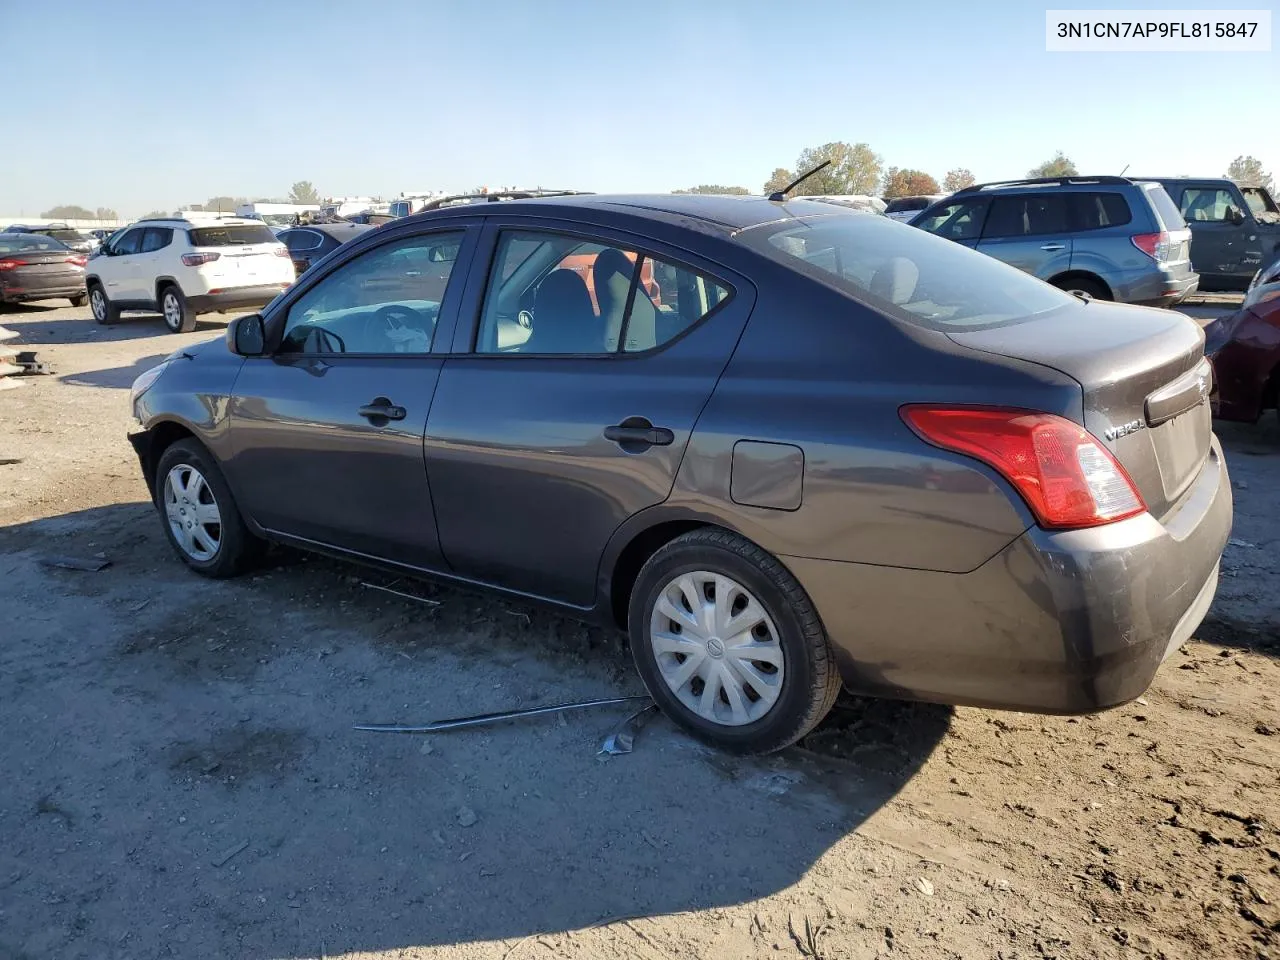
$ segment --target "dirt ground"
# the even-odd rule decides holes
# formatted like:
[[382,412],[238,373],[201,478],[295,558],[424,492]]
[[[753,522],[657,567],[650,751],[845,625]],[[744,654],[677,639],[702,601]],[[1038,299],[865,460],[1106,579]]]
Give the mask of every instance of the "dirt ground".
[[[600,760],[597,746],[626,710],[615,708],[418,738],[352,731],[357,721],[417,720],[640,691],[618,638],[511,602],[426,585],[435,609],[361,587],[378,576],[324,560],[287,557],[238,582],[208,582],[185,571],[166,545],[127,442],[127,389],[134,376],[176,347],[222,333],[220,322],[174,337],[154,317],[98,328],[85,311],[39,304],[0,315],[57,372],[0,394],[0,879],[0,958],[246,957],[653,958],[1280,958],[1280,433],[1272,416],[1262,428],[1221,427],[1236,490],[1237,518],[1218,601],[1196,640],[1169,661],[1142,700],[1097,716],[1069,719],[847,699],[802,745],[764,761],[734,759],[696,745],[660,718],[643,731],[632,754]],[[37,559],[49,555],[105,556],[112,564],[98,573],[46,568]]]

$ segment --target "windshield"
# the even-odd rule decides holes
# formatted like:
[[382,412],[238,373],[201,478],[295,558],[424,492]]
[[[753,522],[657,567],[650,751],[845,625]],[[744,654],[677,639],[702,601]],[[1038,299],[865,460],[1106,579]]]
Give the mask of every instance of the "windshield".
[[738,235],[762,253],[818,279],[826,280],[852,297],[891,316],[926,328],[944,331],[994,327],[1015,323],[1076,303],[1071,296],[1000,261],[923,231],[875,215],[852,214],[779,221]]
[[0,234],[0,253],[6,254],[26,251],[30,252],[41,251],[64,251],[71,252],[69,248],[59,240],[53,237],[32,233],[34,234]]
[[190,239],[193,247],[212,247],[242,245],[276,242],[275,234],[267,226],[235,225],[199,228],[190,230]]
[[1267,191],[1259,187],[1242,187],[1241,191],[1251,211],[1255,216],[1266,213],[1280,215],[1280,211]]

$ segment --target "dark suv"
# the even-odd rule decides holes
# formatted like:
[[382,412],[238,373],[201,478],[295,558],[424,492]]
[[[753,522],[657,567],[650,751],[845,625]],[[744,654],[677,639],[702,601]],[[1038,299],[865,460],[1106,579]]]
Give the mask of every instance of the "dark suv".
[[912,225],[986,253],[1069,292],[1088,295],[1092,298],[1168,307],[1180,302],[1197,289],[1199,277],[1193,270],[1189,251],[1192,235],[1174,203],[1159,184],[1112,176],[1043,178],[972,185],[934,204],[911,221]]

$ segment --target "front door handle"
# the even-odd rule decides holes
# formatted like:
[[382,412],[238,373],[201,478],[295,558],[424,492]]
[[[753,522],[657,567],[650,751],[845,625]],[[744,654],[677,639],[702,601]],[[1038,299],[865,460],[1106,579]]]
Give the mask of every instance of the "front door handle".
[[642,417],[629,417],[619,424],[604,428],[604,437],[625,447],[665,446],[674,443],[674,432],[667,428],[653,426],[651,422]]
[[1041,246],[1040,249],[1044,251],[1057,251],[1065,249],[1065,245],[1060,243],[1048,243]]
[[359,415],[368,419],[376,425],[378,421],[404,420],[407,415],[406,409],[401,406],[393,405],[390,400],[384,397],[376,397],[372,403],[360,407],[358,411]]

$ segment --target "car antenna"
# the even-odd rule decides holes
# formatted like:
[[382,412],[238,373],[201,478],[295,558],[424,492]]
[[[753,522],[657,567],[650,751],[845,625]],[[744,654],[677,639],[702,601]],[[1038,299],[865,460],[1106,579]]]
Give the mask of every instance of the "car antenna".
[[828,159],[803,174],[789,184],[781,190],[772,192],[768,197],[769,201],[780,202],[786,201],[784,196],[800,184],[832,163],[832,159]]
[[1120,172],[1119,176],[1123,177],[1128,168],[1131,164],[1126,164],[1125,166]]

